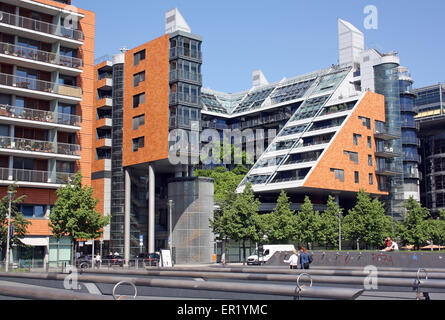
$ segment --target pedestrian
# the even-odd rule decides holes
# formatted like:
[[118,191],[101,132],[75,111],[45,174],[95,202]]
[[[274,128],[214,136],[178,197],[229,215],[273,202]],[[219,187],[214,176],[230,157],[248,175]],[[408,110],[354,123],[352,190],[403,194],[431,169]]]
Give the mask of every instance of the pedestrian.
[[298,269],[299,255],[298,255],[296,250],[295,249],[291,252],[293,253],[288,260],[284,260],[284,262],[290,264],[290,269]]
[[383,252],[388,252],[395,251],[399,251],[399,249],[398,244],[389,237],[387,237],[387,239],[385,241],[386,248],[380,251]]
[[101,262],[101,257],[99,253],[96,255],[95,261],[96,263],[96,267],[99,268],[100,268],[101,263],[102,261]]
[[304,247],[300,247],[300,263],[301,269],[309,269],[310,262],[309,259],[309,255]]

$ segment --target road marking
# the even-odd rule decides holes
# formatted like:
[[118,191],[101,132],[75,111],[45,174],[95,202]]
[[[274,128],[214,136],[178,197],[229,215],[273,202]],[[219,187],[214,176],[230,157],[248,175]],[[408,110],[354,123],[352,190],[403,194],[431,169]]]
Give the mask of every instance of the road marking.
[[99,289],[96,285],[97,284],[91,283],[82,283],[87,289],[90,294],[98,295],[102,295],[101,291]]

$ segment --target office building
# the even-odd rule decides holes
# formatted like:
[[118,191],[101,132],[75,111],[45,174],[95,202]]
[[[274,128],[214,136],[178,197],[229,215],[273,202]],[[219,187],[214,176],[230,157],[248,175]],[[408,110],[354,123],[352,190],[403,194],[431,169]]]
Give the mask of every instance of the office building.
[[438,215],[440,209],[445,210],[445,135],[444,131],[445,125],[445,85],[440,83],[439,84],[420,88],[413,90],[417,97],[415,103],[417,113],[416,122],[419,129],[421,162],[420,167],[421,176],[422,176],[420,187],[422,205],[430,209],[434,215]]

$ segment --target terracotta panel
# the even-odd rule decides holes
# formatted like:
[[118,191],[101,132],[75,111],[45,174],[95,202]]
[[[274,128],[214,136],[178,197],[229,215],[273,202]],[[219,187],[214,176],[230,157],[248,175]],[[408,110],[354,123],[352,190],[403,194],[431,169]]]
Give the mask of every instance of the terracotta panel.
[[[126,52],[125,59],[125,86],[124,103],[123,152],[123,166],[127,166],[155,161],[168,158],[168,117],[169,103],[168,99],[169,91],[169,35],[165,35],[159,38]],[[136,132],[132,128],[132,118],[145,113],[145,125],[141,127]],[[142,136],[145,137],[144,147],[137,152],[132,152],[132,139]],[[133,110],[133,96],[145,91],[146,97],[146,102]],[[144,49],[146,50],[146,59],[140,62],[138,66],[134,66],[133,59],[134,54]],[[145,70],[145,81],[140,83],[136,88],[133,85],[133,75]]]
[[[375,120],[381,121],[385,122],[385,109],[384,96],[370,92],[367,92],[346,123],[323,156],[306,181],[304,187],[332,190],[339,190],[357,192],[362,189],[371,194],[376,194],[387,195],[387,192],[382,192],[378,190],[378,184],[376,175],[375,140],[374,136],[375,128]],[[330,169],[343,169],[345,173],[345,181],[342,182],[335,178],[335,174]],[[349,159],[349,155],[345,154],[344,151],[357,152],[359,156],[359,165],[355,164]],[[365,127],[359,117],[371,118],[371,128],[370,130]],[[356,147],[353,143],[353,135],[354,133],[363,135]],[[360,183],[355,184],[354,171],[359,171]],[[373,167],[368,166],[368,155],[373,155]],[[369,185],[369,175],[371,172],[374,176],[374,185]],[[367,138],[370,135],[372,139],[372,148],[368,148]]]

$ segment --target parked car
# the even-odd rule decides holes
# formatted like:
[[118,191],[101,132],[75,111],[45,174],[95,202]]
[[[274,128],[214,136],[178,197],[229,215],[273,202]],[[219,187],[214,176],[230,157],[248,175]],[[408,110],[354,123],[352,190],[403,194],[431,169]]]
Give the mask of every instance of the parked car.
[[92,256],[90,255],[82,255],[84,256],[80,256],[77,260],[76,258],[76,264],[77,268],[83,268],[81,269],[87,268],[91,268],[92,264]]
[[151,254],[146,253],[142,253],[136,256],[135,255],[134,260],[130,261],[130,266],[135,266],[137,262],[138,263],[138,267],[157,266],[159,265],[160,257],[160,255],[156,253],[149,253]]
[[106,255],[102,260],[102,266],[118,266],[123,267],[125,263],[125,261],[123,257],[116,255]]

